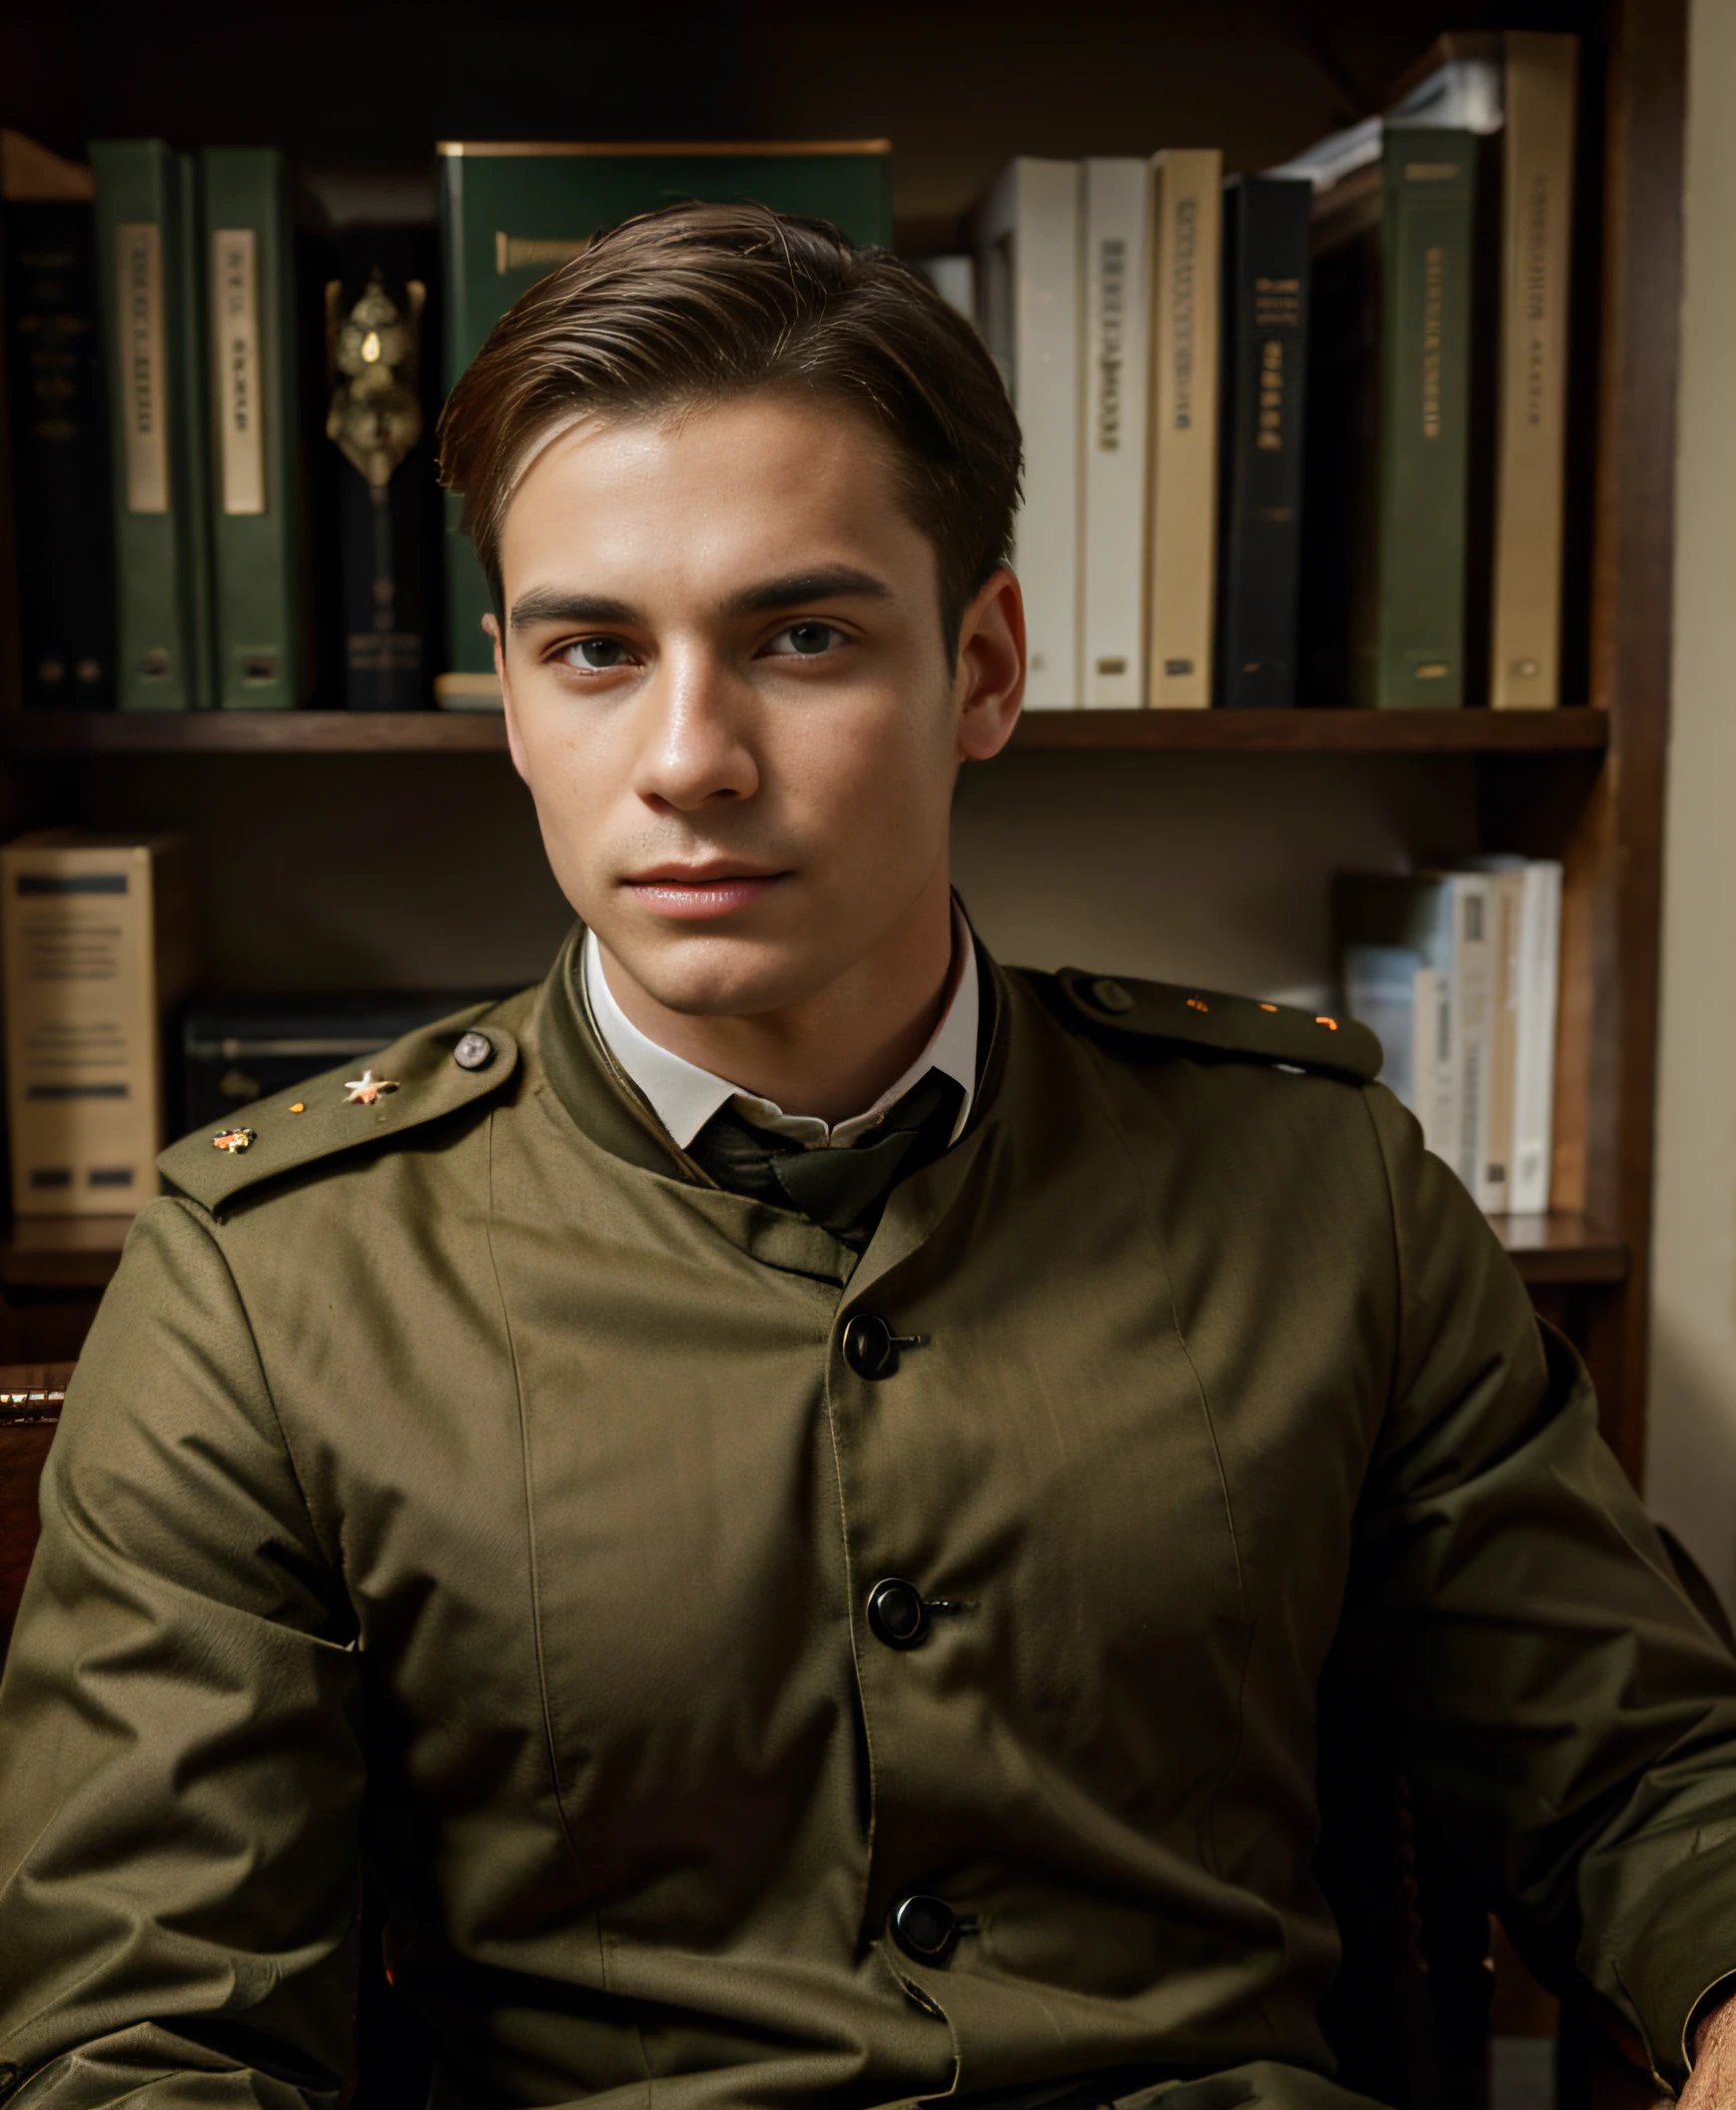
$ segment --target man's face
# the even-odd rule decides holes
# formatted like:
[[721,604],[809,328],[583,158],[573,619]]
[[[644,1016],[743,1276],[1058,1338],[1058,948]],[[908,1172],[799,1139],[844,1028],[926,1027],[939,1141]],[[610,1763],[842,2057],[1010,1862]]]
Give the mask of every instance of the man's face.
[[500,553],[506,619],[502,671],[512,758],[532,792],[550,862],[564,893],[610,954],[659,1005],[688,1014],[747,1017],[804,1003],[887,944],[946,887],[949,806],[959,758],[974,745],[971,653],[949,667],[932,544],[899,508],[884,442],[855,414],[798,396],[763,396],[668,417],[579,423],[535,459],[506,511]]

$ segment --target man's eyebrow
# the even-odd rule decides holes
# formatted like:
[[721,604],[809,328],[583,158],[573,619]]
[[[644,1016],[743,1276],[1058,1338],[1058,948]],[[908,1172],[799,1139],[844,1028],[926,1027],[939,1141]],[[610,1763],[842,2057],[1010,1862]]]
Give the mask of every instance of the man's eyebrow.
[[775,612],[807,602],[844,597],[891,598],[891,588],[884,581],[867,572],[848,565],[837,565],[791,574],[750,587],[731,597],[724,608],[731,615]]
[[585,594],[558,588],[534,588],[522,595],[512,606],[509,618],[510,626],[515,629],[546,623],[636,624],[640,619],[636,611],[623,602],[603,596]]

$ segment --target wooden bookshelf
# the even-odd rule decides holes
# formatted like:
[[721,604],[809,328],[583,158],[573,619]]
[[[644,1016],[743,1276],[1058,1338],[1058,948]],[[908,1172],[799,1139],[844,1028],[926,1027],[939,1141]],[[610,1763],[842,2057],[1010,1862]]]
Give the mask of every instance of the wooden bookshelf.
[[[1485,709],[1405,712],[1323,708],[1289,710],[1051,710],[1026,712],[1014,736],[1020,749],[1323,752],[1366,754],[1521,754],[1602,753],[1609,740],[1608,713],[1585,706],[1535,712],[1497,712]],[[18,756],[102,754],[424,753],[505,751],[504,721],[492,712],[362,713],[311,709],[286,712],[60,713],[17,711],[0,716],[0,752]]]
[[[996,783],[1004,829],[1042,827],[1043,800],[1073,801],[1072,831],[1039,880],[1082,902],[1099,845],[1173,782],[1210,803],[1211,827],[1191,835],[1183,885],[1153,896],[1153,927],[1205,900],[1244,915],[1246,834],[1305,810],[1319,836],[1345,819],[1346,857],[1426,860],[1444,845],[1562,856],[1566,874],[1553,1217],[1499,1228],[1538,1299],[1594,1361],[1608,1430],[1636,1478],[1643,1458],[1664,756],[1667,742],[1685,16],[1682,0],[1553,0],[1547,25],[1581,33],[1583,166],[1577,201],[1567,656],[1576,707],[1545,713],[1061,711],[1026,716],[1007,762],[971,783],[978,829]],[[960,247],[967,213],[1008,156],[1142,153],[1172,140],[1218,141],[1230,170],[1262,169],[1379,106],[1386,87],[1441,30],[1538,23],[1519,0],[1324,0],[1302,10],[1244,0],[1070,17],[1063,35],[1039,0],[1008,0],[987,48],[962,7],[889,0],[870,40],[839,10],[805,20],[799,64],[769,63],[754,34],[664,37],[658,52],[658,124],[666,137],[892,137],[897,242],[912,255]],[[315,708],[280,714],[0,714],[0,810],[7,832],[59,822],[190,827],[211,889],[220,891],[252,830],[282,853],[225,926],[249,938],[253,989],[292,935],[356,919],[386,982],[411,987],[408,933],[446,939],[442,922],[502,885],[500,926],[546,914],[503,852],[507,829],[534,826],[505,770],[497,715],[432,712],[375,716]],[[142,0],[132,30],[178,55],[143,78],[121,45],[92,44],[72,13],[40,10],[6,33],[0,117],[67,154],[91,138],[157,133],[183,146],[224,135],[281,142],[307,191],[348,222],[434,220],[435,137],[554,138],[572,131],[572,68],[616,79],[642,71],[644,30],[628,11],[572,23],[502,21],[479,48],[462,13],[440,1],[413,39],[377,9],[351,22],[341,70],[318,23],[243,11],[219,37],[178,35],[166,0]],[[95,1295],[114,1247],[48,1253],[20,1230],[0,1255],[0,1323]],[[402,814],[438,806],[445,830],[418,865]],[[1044,942],[1094,956],[1092,928],[1073,936],[1052,916]],[[10,564],[0,559],[0,647],[14,634]],[[487,851],[459,886],[441,882],[472,839]],[[973,92],[934,101],[934,69],[954,68]],[[501,756],[475,774],[473,787],[440,756]],[[1293,888],[1322,889],[1322,853]],[[1135,901],[1143,872],[1121,865],[1117,880]],[[312,377],[305,446],[320,446]],[[243,772],[233,757],[291,757]],[[386,101],[352,83],[391,79]],[[329,885],[310,902],[309,866]],[[1156,765],[1107,766],[1146,751]]]

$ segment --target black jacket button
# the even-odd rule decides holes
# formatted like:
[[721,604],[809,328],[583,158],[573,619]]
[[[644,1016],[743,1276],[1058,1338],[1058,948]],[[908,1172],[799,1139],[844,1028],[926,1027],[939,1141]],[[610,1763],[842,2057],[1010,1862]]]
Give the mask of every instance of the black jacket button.
[[958,1916],[944,1900],[925,1894],[913,1894],[896,1901],[890,1916],[891,1933],[898,1946],[917,1963],[934,1966],[944,1965],[956,1947],[960,1931]]
[[887,1321],[877,1314],[865,1313],[854,1316],[845,1327],[842,1344],[845,1361],[856,1375],[866,1380],[879,1380],[888,1376],[896,1365],[897,1357],[895,1338]]
[[889,1647],[902,1650],[917,1647],[927,1639],[930,1629],[929,1607],[915,1585],[907,1580],[894,1578],[880,1581],[870,1592],[867,1607],[868,1622],[876,1637]]

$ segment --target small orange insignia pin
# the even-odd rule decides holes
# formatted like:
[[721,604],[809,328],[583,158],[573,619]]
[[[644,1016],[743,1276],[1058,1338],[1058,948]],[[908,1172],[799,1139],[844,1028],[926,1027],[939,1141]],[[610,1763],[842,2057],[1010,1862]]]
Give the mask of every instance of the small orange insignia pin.
[[374,1105],[383,1094],[395,1093],[400,1088],[396,1081],[375,1077],[371,1069],[366,1069],[361,1080],[346,1081],[347,1104]]
[[1186,999],[1187,1007],[1203,1013],[1209,1012],[1210,1006],[1202,999],[1196,996],[1191,996]]
[[245,1153],[257,1139],[255,1130],[245,1127],[235,1127],[217,1134],[213,1139],[213,1145],[218,1150],[237,1155]]
[[289,1112],[293,1115],[303,1114],[306,1110],[305,1102],[295,1102],[289,1108]]
[[1276,1004],[1262,1001],[1258,1007],[1264,1012],[1271,1013],[1276,1013],[1279,1008]]
[[1323,1026],[1329,1030],[1337,1031],[1337,1022],[1330,1017],[1320,1016],[1313,1021],[1318,1025]]

